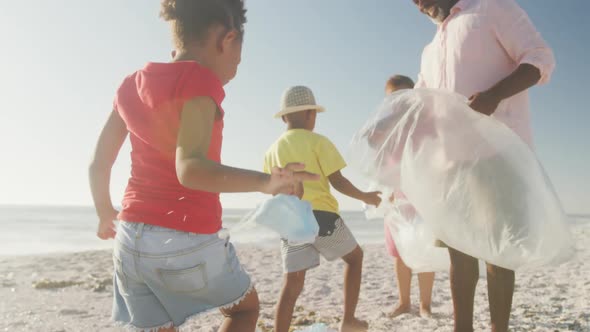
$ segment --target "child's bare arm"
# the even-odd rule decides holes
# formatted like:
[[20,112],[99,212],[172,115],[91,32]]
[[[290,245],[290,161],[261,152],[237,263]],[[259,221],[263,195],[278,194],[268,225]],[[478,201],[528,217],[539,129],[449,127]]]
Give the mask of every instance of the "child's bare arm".
[[229,167],[210,160],[207,158],[213,126],[217,112],[217,105],[209,97],[198,97],[186,102],[182,110],[180,128],[177,141],[176,160],[176,172],[180,183],[187,188],[211,192],[261,192],[269,194],[275,194],[281,192],[291,193],[295,181],[308,180],[316,180],[317,176],[302,172],[294,172],[305,168],[300,164],[289,164],[283,169],[275,168],[270,175],[259,172]]
[[106,239],[114,237],[113,221],[116,219],[117,212],[112,204],[110,193],[110,189],[111,169],[124,142],[128,133],[124,122],[116,111],[113,110],[110,115],[100,135],[89,169],[89,177],[91,190],[96,210],[100,221],[97,235],[102,239]]
[[360,200],[369,205],[378,206],[381,202],[380,196],[381,192],[364,192],[360,190],[355,186],[346,178],[342,174],[339,170],[328,177],[328,178],[332,187],[341,193],[355,199]]

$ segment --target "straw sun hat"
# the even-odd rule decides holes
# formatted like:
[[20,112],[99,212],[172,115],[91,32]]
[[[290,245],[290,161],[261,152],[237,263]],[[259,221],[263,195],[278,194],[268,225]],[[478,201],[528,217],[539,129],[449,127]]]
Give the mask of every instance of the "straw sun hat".
[[314,110],[318,112],[324,112],[325,108],[321,106],[316,104],[316,101],[312,91],[308,87],[302,86],[295,86],[287,89],[283,94],[281,98],[281,104],[280,111],[274,115],[275,118],[280,118],[285,115],[306,110]]

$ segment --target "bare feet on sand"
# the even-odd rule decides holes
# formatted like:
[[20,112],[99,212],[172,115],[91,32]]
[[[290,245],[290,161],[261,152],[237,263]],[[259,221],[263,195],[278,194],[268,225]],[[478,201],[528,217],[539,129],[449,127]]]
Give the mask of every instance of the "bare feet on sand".
[[421,306],[420,311],[420,317],[430,319],[428,318],[432,318],[432,314],[430,306]]
[[411,305],[407,304],[398,304],[396,308],[389,314],[388,313],[388,317],[393,318],[394,318],[407,313],[410,313],[411,307]]
[[353,320],[347,321],[343,321],[341,324],[340,328],[340,332],[364,332],[368,331],[369,323],[355,318]]

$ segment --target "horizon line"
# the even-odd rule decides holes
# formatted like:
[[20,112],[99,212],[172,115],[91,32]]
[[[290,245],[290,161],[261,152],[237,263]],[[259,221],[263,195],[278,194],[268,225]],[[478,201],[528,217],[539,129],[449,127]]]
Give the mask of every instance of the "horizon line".
[[[31,207],[61,208],[86,208],[93,209],[95,206],[88,204],[50,204],[44,203],[40,204],[20,203],[0,203],[0,208],[5,207],[18,207],[22,208]],[[590,213],[566,213],[567,217],[571,218],[586,219],[590,219]],[[256,207],[249,208],[235,207],[223,207],[223,209],[242,210],[252,210]],[[363,209],[341,209],[342,212],[363,212]],[[119,208],[116,205],[115,208]]]

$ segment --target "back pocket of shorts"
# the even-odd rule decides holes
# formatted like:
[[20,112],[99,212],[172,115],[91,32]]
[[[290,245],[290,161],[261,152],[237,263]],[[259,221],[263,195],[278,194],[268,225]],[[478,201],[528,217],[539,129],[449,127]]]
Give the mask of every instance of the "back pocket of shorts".
[[206,264],[202,263],[194,267],[185,269],[173,270],[159,269],[158,273],[162,282],[166,288],[173,292],[182,293],[191,293],[199,291],[207,287],[207,281]]

